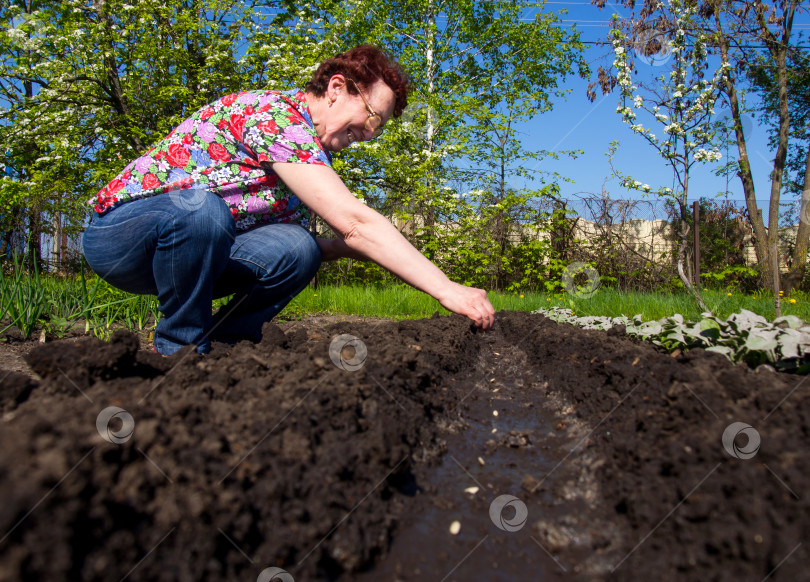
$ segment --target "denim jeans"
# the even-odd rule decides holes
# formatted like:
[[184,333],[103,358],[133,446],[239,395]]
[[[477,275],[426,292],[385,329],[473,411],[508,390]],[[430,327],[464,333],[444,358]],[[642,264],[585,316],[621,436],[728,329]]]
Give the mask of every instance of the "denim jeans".
[[[199,353],[207,353],[212,340],[234,342],[243,339],[260,340],[262,325],[273,318],[291,299],[305,288],[321,264],[321,251],[314,237],[300,225],[272,224],[237,233],[228,205],[218,196],[204,189],[176,191],[128,202],[103,215],[94,215],[82,238],[83,252],[90,266],[100,277],[114,286],[132,293],[157,295],[163,317],[157,325],[154,342],[156,351],[170,355],[185,345],[195,344]],[[232,300],[212,317],[212,299],[232,295]]]

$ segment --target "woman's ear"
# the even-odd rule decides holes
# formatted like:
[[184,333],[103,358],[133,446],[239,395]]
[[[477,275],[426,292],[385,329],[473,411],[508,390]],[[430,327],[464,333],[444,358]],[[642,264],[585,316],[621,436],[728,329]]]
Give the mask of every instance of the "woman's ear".
[[341,74],[336,74],[331,77],[327,87],[327,96],[330,101],[330,103],[335,101],[346,85],[346,81],[345,77]]

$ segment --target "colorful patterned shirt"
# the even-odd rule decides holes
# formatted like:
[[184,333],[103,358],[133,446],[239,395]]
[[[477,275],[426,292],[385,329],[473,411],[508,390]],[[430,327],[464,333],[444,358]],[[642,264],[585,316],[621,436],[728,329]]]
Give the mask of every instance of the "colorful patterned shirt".
[[117,206],[135,199],[190,188],[204,188],[222,197],[229,206],[236,222],[237,231],[243,231],[264,224],[293,221],[307,228],[312,214],[268,166],[261,166],[263,162],[288,162],[317,164],[331,166],[331,156],[323,147],[316,133],[303,92],[247,91],[226,96],[196,112],[142,156],[132,162],[89,202],[97,213],[104,213]]

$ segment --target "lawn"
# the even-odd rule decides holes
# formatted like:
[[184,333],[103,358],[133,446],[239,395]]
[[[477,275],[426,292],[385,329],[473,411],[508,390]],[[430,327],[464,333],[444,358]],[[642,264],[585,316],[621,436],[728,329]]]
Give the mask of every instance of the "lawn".
[[[125,293],[96,278],[41,276],[29,276],[17,273],[0,279],[0,334],[15,326],[26,337],[38,329],[51,336],[61,337],[69,330],[76,331],[77,326],[99,337],[108,337],[112,330],[122,327],[134,331],[153,330],[158,312],[157,298]],[[567,307],[578,316],[596,315],[613,317],[641,315],[644,320],[656,320],[679,313],[687,320],[701,320],[701,311],[690,296],[682,292],[638,292],[601,288],[589,297],[579,297],[566,293],[542,293],[532,292],[512,293],[490,292],[489,297],[496,311],[508,310],[529,311],[553,307]],[[280,315],[278,319],[294,319],[306,315],[331,314],[348,314],[367,317],[414,319],[449,313],[434,298],[405,285],[386,287],[332,286],[308,287],[291,302]],[[731,290],[703,290],[704,301],[715,315],[724,318],[745,308],[772,321],[775,316],[773,298],[767,293],[744,294]],[[810,320],[810,294],[795,292],[782,299],[782,314],[796,316],[806,321]],[[216,300],[214,307],[218,308],[225,300]]]

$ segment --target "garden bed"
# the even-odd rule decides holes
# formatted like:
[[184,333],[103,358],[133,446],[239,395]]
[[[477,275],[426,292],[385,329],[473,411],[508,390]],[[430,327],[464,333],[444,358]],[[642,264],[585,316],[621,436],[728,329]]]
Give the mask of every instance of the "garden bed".
[[[615,331],[587,331],[524,313],[501,312],[493,334],[474,333],[465,319],[454,316],[403,322],[355,322],[267,325],[261,344],[215,345],[210,355],[200,356],[187,349],[167,359],[140,348],[138,337],[122,333],[107,344],[90,339],[43,344],[25,356],[35,375],[2,372],[0,443],[0,581],[22,580],[269,581],[272,568],[282,568],[295,580],[728,580],[805,580],[810,528],[806,475],[810,472],[810,381],[761,368],[756,372],[699,349],[673,357]],[[337,352],[332,341],[345,333],[361,339],[368,353],[345,351]],[[723,433],[734,421],[751,425],[734,431],[762,438],[758,451],[743,435],[724,444]]]

